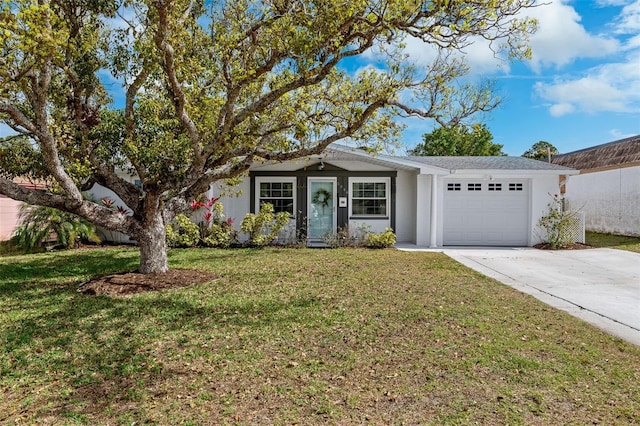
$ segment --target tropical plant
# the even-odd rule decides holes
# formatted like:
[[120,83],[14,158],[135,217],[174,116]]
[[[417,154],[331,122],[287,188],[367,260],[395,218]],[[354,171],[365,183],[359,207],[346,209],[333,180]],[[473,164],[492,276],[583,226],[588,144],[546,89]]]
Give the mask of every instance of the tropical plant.
[[40,206],[30,206],[25,204],[21,208],[21,222],[14,232],[13,239],[19,246],[28,251],[32,251],[51,239],[55,239],[55,246],[67,249],[75,247],[82,240],[95,243],[100,243],[100,239],[96,233],[94,225],[79,216],[50,207]]
[[215,198],[205,198],[204,201],[196,200],[192,201],[191,206],[192,215],[201,215],[200,220],[197,222],[183,213],[179,215],[166,227],[166,242],[169,247],[194,247],[198,246],[217,247],[228,247],[237,241],[237,232],[233,226],[233,219],[229,218],[225,219],[223,203],[219,202],[219,197]]
[[387,248],[393,246],[396,242],[396,236],[392,228],[388,227],[384,231],[380,233],[376,233],[372,232],[368,233],[366,237],[366,243],[367,247],[376,248]]
[[166,232],[166,242],[169,247],[195,247],[200,241],[200,227],[184,214],[180,214],[174,218],[173,222],[167,225]]
[[257,215],[252,213],[247,214],[243,219],[241,223],[241,231],[249,235],[248,245],[260,247],[267,245],[274,241],[278,236],[279,232],[289,223],[290,217],[289,213],[285,212],[280,212],[274,215],[274,206],[270,203],[263,203]]

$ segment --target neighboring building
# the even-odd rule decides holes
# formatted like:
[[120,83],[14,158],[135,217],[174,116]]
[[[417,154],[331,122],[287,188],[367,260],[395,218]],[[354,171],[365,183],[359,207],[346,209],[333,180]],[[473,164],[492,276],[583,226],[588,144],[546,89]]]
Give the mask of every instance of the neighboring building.
[[[20,219],[20,210],[23,203],[12,199],[0,194],[0,241],[5,241],[11,238],[15,229],[19,225]],[[34,189],[39,186],[24,180],[17,179],[14,181],[27,188]]]
[[580,174],[571,178],[567,183],[566,195],[570,208],[585,212],[585,228],[591,231],[636,236],[640,236],[640,135],[553,157],[552,163],[580,170]]
[[18,226],[20,209],[22,203],[0,194],[0,241],[4,241],[10,239],[13,233],[14,229]]

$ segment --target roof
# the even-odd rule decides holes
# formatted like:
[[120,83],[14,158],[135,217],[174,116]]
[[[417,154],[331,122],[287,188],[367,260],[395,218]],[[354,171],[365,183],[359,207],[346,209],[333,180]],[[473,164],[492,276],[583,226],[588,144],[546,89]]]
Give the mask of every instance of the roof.
[[614,168],[640,164],[640,135],[631,137],[576,151],[552,157],[551,161],[556,164],[583,170],[603,168]]
[[406,157],[412,161],[450,170],[518,170],[541,171],[570,171],[573,169],[559,165],[530,159],[522,157],[504,156],[410,156]]

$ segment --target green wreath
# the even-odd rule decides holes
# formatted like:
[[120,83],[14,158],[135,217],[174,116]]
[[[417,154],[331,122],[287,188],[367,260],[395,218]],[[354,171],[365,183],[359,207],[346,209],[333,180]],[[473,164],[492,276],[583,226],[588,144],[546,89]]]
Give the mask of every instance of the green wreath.
[[324,208],[329,206],[332,195],[330,192],[323,188],[321,188],[314,192],[312,199],[312,203],[321,206],[324,213]]

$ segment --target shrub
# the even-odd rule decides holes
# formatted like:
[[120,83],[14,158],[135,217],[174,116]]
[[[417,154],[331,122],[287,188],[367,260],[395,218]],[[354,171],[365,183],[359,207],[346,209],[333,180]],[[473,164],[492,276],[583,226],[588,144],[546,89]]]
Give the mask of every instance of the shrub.
[[225,219],[223,203],[219,202],[219,198],[211,198],[206,201],[202,207],[206,210],[203,216],[204,222],[200,222],[200,235],[202,244],[209,247],[220,247],[225,248],[237,242],[237,232],[233,225],[233,219],[229,218]]
[[74,214],[62,211],[54,208],[42,206],[30,206],[25,204],[21,209],[21,224],[14,232],[13,241],[25,250],[31,251],[40,246],[55,234],[56,246],[67,249],[75,247],[82,240],[89,242],[100,243],[100,239],[96,233],[95,226],[88,221]]
[[191,208],[194,213],[199,210],[204,209],[201,221],[197,223],[187,216],[183,214],[177,215],[172,224],[167,225],[166,230],[166,237],[167,245],[171,247],[194,247],[198,246],[217,247],[228,247],[237,241],[237,232],[233,226],[233,221],[231,218],[225,219],[223,205],[219,202],[219,198],[208,198],[204,201],[195,200],[191,204]]
[[373,232],[367,233],[366,239],[366,243],[367,247],[376,248],[385,248],[393,246],[396,242],[396,236],[391,228],[387,227],[384,231],[378,234]]
[[260,210],[257,215],[250,213],[245,216],[241,223],[241,231],[249,235],[248,244],[254,246],[264,246],[269,244],[277,238],[279,233],[289,221],[290,217],[289,213],[285,212],[274,214],[274,208],[272,204],[268,203],[261,204]]
[[336,233],[328,233],[322,236],[323,242],[332,248],[345,247],[359,247],[365,245],[367,241],[368,230],[371,226],[364,224],[360,224],[354,231],[348,226],[343,227],[338,229]]
[[183,214],[180,214],[175,217],[174,221],[166,226],[166,242],[169,247],[195,247],[200,241],[200,229],[198,225],[193,222],[190,218]]
[[542,241],[554,249],[561,249],[566,247],[573,242],[574,235],[570,230],[578,224],[577,212],[571,211],[567,211],[564,207],[564,198],[560,197],[555,193],[548,205],[548,211],[546,215],[540,218],[537,225],[543,230]]

